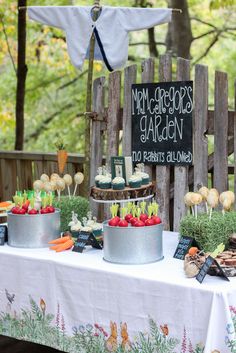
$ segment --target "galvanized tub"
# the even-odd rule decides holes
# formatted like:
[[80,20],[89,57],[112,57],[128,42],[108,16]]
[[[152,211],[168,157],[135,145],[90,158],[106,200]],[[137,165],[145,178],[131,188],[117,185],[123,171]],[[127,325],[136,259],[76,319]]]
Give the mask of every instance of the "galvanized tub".
[[39,248],[48,247],[48,242],[60,236],[60,210],[56,209],[54,213],[45,214],[29,215],[16,215],[9,212],[7,216],[8,218],[8,245],[13,247],[24,248]]
[[162,242],[163,224],[145,227],[112,227],[108,225],[108,221],[103,223],[104,237],[104,260],[114,263],[125,264],[145,264],[155,262],[163,259],[163,246]]

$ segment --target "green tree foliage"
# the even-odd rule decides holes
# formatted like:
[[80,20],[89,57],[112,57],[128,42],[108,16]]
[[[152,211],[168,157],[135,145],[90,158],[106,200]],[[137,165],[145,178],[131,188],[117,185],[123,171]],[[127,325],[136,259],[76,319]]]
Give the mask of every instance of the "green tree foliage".
[[[85,118],[83,114],[85,109],[87,70],[88,64],[84,63],[82,72],[75,69],[70,62],[67,51],[64,32],[54,28],[27,21],[27,61],[28,71],[26,85],[25,114],[25,144],[24,149],[30,151],[55,151],[54,144],[58,134],[63,137],[68,147],[68,152],[78,152],[83,153],[84,141],[83,135]],[[214,70],[218,69],[228,72],[229,76],[230,99],[231,109],[233,106],[233,86],[236,75],[235,61],[236,57],[236,48],[235,44],[236,32],[236,13],[232,11],[235,0],[222,1],[218,0],[211,1],[207,0],[200,1],[194,0],[188,0],[191,19],[192,30],[194,38],[191,48],[192,61],[208,65],[210,77],[211,97],[213,96]],[[16,77],[15,68],[17,60],[17,42],[16,38],[17,18],[17,10],[16,1],[0,0],[0,139],[0,149],[10,150],[14,149],[15,107]],[[129,63],[135,62],[139,64],[141,60],[149,56],[147,31],[139,31],[130,35]],[[165,39],[168,25],[156,26],[155,35],[159,54],[165,53]],[[107,2],[101,1],[101,4],[115,6],[131,6],[135,5],[135,0],[107,0]],[[88,5],[88,1],[82,0],[55,0],[53,5]],[[102,75],[108,76],[108,72],[102,63],[95,62],[95,77]],[[167,1],[152,0],[152,6],[157,7],[167,7]],[[52,5],[48,0],[37,0],[37,5]],[[28,0],[28,5],[35,5],[36,1]],[[211,105],[214,100],[210,99]]]

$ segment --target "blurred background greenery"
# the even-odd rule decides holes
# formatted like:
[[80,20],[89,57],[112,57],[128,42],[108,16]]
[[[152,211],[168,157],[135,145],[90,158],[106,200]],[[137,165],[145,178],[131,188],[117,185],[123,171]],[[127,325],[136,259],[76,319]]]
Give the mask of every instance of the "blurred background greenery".
[[[63,136],[69,152],[83,153],[84,147],[84,119],[83,114],[85,110],[87,71],[89,65],[86,61],[81,72],[73,67],[68,56],[64,33],[52,27],[44,26],[28,20],[27,25],[27,48],[26,59],[28,70],[26,84],[25,111],[25,127],[24,150],[31,151],[54,152],[55,148],[54,144],[58,134]],[[209,69],[210,97],[209,95],[210,110],[214,108],[213,103],[214,70],[219,70],[227,72],[229,76],[229,108],[234,109],[234,80],[236,76],[236,23],[235,0],[222,1],[218,0],[188,0],[186,2],[190,16],[191,30],[194,39],[191,44],[190,54],[192,61],[192,68],[195,62],[208,65]],[[16,74],[14,68],[17,61],[17,1],[0,0],[0,150],[13,150],[15,138],[15,112]],[[139,69],[138,80],[140,80],[140,64],[142,60],[150,56],[148,41],[148,32],[144,30],[130,34],[129,60],[128,64],[137,63]],[[165,7],[171,4],[163,0],[140,1],[130,0],[101,0],[101,5],[122,6],[142,6]],[[156,54],[158,63],[158,56],[166,52],[166,40],[168,25],[163,25],[155,27]],[[39,0],[28,0],[28,5],[92,5],[94,1],[77,0],[57,0],[53,1]],[[94,69],[94,76],[108,75],[108,71],[101,62],[95,62]],[[209,148],[212,149],[212,142]]]

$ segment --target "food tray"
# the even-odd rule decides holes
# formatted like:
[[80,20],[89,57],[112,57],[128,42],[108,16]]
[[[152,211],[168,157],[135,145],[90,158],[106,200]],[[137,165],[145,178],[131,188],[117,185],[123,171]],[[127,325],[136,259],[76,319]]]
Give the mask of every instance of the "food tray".
[[56,209],[54,213],[45,214],[29,215],[18,215],[8,212],[7,216],[8,222],[8,245],[13,247],[24,248],[39,248],[48,247],[48,242],[60,236],[60,210]]
[[145,264],[155,262],[163,259],[163,247],[162,242],[163,228],[163,224],[146,227],[113,227],[109,226],[107,221],[103,223],[104,238],[103,236],[104,246],[103,248],[104,252],[104,260],[114,263],[125,264]]

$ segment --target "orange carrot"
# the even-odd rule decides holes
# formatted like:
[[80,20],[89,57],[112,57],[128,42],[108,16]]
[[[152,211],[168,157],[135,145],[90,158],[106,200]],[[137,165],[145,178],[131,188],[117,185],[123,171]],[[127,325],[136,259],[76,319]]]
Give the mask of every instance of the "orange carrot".
[[5,208],[9,207],[12,203],[10,202],[4,201],[6,202],[0,202],[0,208]]
[[47,243],[51,244],[62,244],[71,239],[71,236],[63,236],[65,237],[61,237],[53,240]]
[[63,244],[62,243],[60,247],[56,249],[56,252],[59,252],[70,249],[74,244],[74,241],[71,239],[67,241],[67,242]]
[[61,175],[64,171],[67,160],[68,154],[67,156],[67,151],[65,150],[58,150],[57,153],[58,166],[59,172]]
[[50,247],[50,250],[58,250],[56,249],[60,248],[60,246],[64,243],[56,245]]
[[196,247],[191,247],[188,252],[189,255],[192,256],[196,255],[199,249]]

